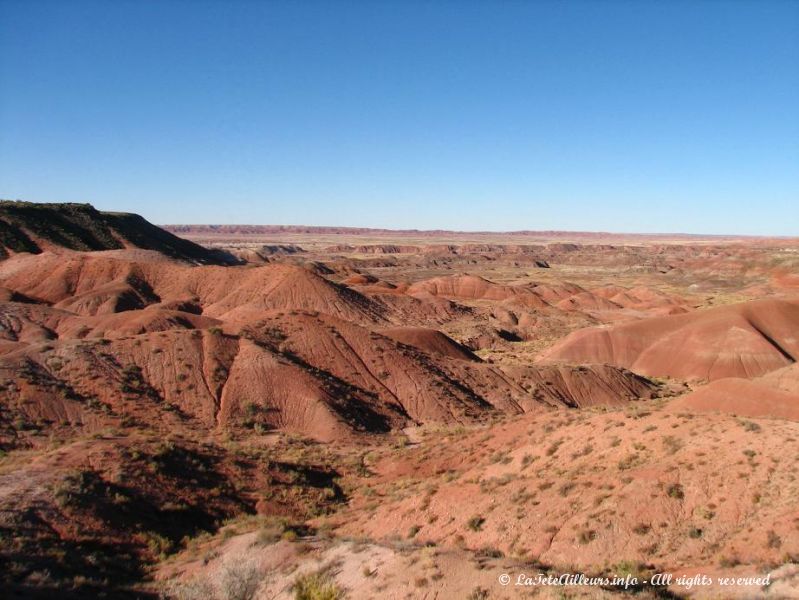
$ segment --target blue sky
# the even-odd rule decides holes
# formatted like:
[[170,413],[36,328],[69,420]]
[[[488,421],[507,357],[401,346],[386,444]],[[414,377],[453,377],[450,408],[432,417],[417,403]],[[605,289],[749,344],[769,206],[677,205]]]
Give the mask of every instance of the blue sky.
[[664,2],[455,2],[271,2],[147,1],[53,2],[0,0],[0,197],[42,201],[87,201],[102,209],[135,211],[158,223],[271,223],[480,230],[542,229],[799,235],[799,2]]

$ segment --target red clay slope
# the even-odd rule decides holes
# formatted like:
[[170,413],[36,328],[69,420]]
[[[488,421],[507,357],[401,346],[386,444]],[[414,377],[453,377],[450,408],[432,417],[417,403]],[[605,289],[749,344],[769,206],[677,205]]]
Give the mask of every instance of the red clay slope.
[[669,410],[696,412],[719,412],[749,417],[767,417],[799,420],[799,394],[788,393],[763,384],[760,378],[753,380],[737,378],[724,378],[710,383],[689,394],[675,400],[669,406]]
[[683,410],[705,412],[725,412],[742,416],[783,418],[799,420],[799,364],[795,363],[789,366],[771,372],[761,377],[750,380],[738,378],[726,378],[717,380],[672,402],[668,408],[678,411]]
[[[346,321],[316,312],[274,311],[232,335],[215,329],[193,330],[182,328],[121,337],[52,340],[32,343],[7,342],[11,347],[0,358],[0,387],[10,420],[57,423],[96,429],[118,417],[160,423],[170,428],[189,426],[207,430],[230,426],[288,430],[323,440],[341,439],[359,431],[377,433],[421,423],[466,423],[497,410],[513,414],[562,406],[581,406],[592,403],[617,404],[652,396],[658,388],[644,379],[612,367],[579,368],[550,366],[508,369],[422,351]],[[123,312],[136,322],[139,315],[160,309]],[[103,320],[105,327],[114,322],[106,317],[71,317],[75,319]]]
[[799,326],[799,300],[776,300],[768,299],[726,306],[685,314],[646,319],[605,328],[591,328],[574,332],[542,354],[541,358],[546,361],[591,364],[610,364],[627,368],[643,375],[712,380],[728,377],[753,378],[794,363],[799,355],[799,338],[795,335]]
[[437,354],[453,358],[480,362],[479,358],[468,349],[440,331],[432,329],[419,327],[396,327],[382,330],[379,332],[394,340],[417,348],[431,354]]

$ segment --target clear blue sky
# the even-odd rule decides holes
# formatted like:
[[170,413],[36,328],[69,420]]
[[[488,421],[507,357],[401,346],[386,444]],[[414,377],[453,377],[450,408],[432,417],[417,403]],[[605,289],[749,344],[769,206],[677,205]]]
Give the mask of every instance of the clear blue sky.
[[137,211],[156,223],[270,223],[497,230],[530,229],[776,234],[799,235],[799,1],[597,2],[344,2],[72,1],[0,0],[0,197],[42,201],[88,201],[100,208]]

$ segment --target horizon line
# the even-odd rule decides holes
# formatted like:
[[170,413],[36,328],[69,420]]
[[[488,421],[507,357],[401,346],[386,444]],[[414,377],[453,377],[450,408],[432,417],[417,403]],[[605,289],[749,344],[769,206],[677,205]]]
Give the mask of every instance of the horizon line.
[[261,233],[280,233],[281,231],[299,233],[306,233],[298,230],[325,230],[329,234],[344,233],[383,233],[406,234],[425,234],[522,235],[568,234],[575,235],[612,236],[666,237],[718,238],[779,239],[791,240],[799,238],[799,234],[789,235],[739,234],[668,232],[634,232],[587,230],[534,229],[511,230],[486,230],[430,229],[396,229],[375,227],[324,225],[248,223],[159,223],[158,226],[168,230],[184,228],[205,228],[209,229],[224,228],[255,228],[272,229],[276,231],[265,231]]

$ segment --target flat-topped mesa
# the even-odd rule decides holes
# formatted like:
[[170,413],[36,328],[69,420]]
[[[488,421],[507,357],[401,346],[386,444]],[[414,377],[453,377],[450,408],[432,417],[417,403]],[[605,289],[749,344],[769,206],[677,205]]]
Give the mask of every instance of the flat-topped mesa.
[[5,200],[0,202],[0,261],[18,253],[38,254],[46,251],[57,252],[70,251],[98,251],[132,249],[154,250],[171,258],[199,264],[235,264],[236,259],[224,252],[208,249],[173,234],[152,224],[137,214],[99,211],[89,204],[73,203],[37,203]]

